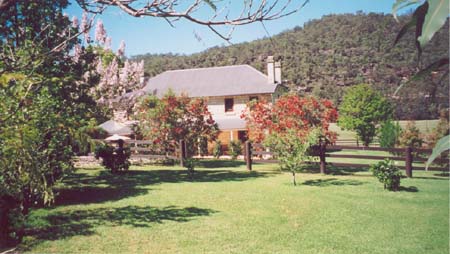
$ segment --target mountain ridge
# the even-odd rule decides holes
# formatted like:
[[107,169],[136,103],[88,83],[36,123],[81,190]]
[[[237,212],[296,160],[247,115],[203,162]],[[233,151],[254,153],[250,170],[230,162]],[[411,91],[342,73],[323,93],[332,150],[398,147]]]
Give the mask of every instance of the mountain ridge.
[[[201,52],[188,55],[170,54],[149,54],[133,56],[133,60],[145,59],[145,71],[151,77],[168,70],[247,64],[265,73],[267,56],[272,55],[282,61],[283,79],[288,79],[291,89],[305,91],[317,96],[330,99],[339,104],[346,87],[366,82],[385,95],[391,97],[402,81],[410,78],[420,69],[443,56],[448,56],[448,22],[434,37],[424,49],[421,61],[417,61],[417,52],[414,42],[414,31],[412,30],[404,36],[396,46],[392,46],[396,36],[401,27],[391,15],[359,12],[355,14],[337,14],[323,16],[322,18],[306,22],[303,27],[297,27],[282,32],[269,38],[264,38],[228,46],[216,46]],[[448,107],[448,76],[439,82],[429,77],[423,80],[409,84],[409,88],[400,90],[400,99],[392,100],[396,108],[396,119],[427,119],[437,117],[440,108]],[[403,15],[400,19],[403,24],[408,17]]]

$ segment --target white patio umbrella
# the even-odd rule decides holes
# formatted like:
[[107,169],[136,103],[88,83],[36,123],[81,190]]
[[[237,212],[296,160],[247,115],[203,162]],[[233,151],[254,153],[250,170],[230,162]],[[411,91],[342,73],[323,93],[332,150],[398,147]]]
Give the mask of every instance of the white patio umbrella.
[[115,134],[105,139],[107,141],[111,141],[126,140],[130,140],[130,138],[128,137]]

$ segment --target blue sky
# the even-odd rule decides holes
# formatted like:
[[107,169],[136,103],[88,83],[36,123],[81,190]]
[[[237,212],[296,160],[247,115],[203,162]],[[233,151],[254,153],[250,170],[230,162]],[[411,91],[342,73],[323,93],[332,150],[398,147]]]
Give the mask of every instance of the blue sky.
[[[105,26],[109,36],[111,36],[113,41],[113,49],[117,49],[121,40],[124,40],[126,44],[126,56],[149,53],[170,53],[189,54],[199,52],[211,47],[225,45],[229,44],[207,28],[187,21],[179,21],[175,23],[175,28],[171,27],[164,19],[148,17],[137,18],[129,16],[117,8],[112,7],[100,16]],[[270,35],[274,35],[282,31],[302,25],[309,20],[316,19],[328,14],[350,13],[354,13],[360,10],[366,13],[372,12],[379,13],[391,13],[392,6],[395,0],[312,0],[300,11],[290,16],[274,21],[266,22],[265,25]],[[231,42],[236,43],[258,39],[268,35],[261,24],[253,24],[251,25],[236,27]],[[69,0],[72,4],[65,12],[72,16],[76,15],[81,18],[82,10],[74,0]],[[240,2],[237,0],[233,0],[233,2]],[[201,40],[196,39],[200,36]],[[231,8],[237,8],[237,5]]]

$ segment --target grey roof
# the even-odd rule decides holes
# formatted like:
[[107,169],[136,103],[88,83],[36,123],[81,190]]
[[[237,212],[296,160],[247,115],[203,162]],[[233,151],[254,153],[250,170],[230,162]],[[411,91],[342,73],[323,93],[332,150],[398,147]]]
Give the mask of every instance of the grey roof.
[[100,125],[99,126],[111,135],[115,134],[120,135],[129,135],[133,133],[130,127],[126,125],[112,120],[108,120]]
[[234,117],[232,118],[220,118],[214,119],[218,125],[219,129],[222,130],[229,130],[242,129],[246,129],[246,121],[240,118]]
[[167,71],[149,79],[144,88],[125,95],[127,97],[135,97],[144,94],[153,94],[161,98],[170,88],[175,94],[185,94],[191,97],[222,96],[226,96],[248,94],[261,94],[274,93],[278,84],[270,84],[266,75],[265,75],[249,65],[235,65],[231,66],[178,70]]

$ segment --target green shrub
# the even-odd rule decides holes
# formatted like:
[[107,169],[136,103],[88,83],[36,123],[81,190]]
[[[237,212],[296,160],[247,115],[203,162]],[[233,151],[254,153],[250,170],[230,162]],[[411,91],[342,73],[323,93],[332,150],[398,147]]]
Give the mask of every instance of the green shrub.
[[184,165],[188,171],[188,175],[191,179],[192,178],[194,173],[195,167],[197,163],[197,160],[193,158],[186,158],[184,162]]
[[159,165],[168,166],[173,166],[178,162],[174,159],[170,158],[165,158],[163,159],[159,159],[155,160],[155,164]]
[[123,142],[121,145],[119,142],[119,147],[115,148],[111,146],[103,144],[96,147],[95,154],[95,158],[102,158],[102,164],[105,168],[110,169],[113,174],[119,171],[127,171],[130,165],[129,158],[131,153],[129,148],[123,148]]
[[279,162],[280,168],[282,170],[290,171],[292,175],[293,184],[296,185],[296,171],[300,171],[304,168],[305,162],[312,158],[308,153],[311,146],[317,143],[320,135],[320,129],[313,129],[307,136],[303,138],[299,138],[297,133],[292,129],[288,129],[284,134],[277,133],[273,133],[267,136],[264,141],[264,145],[269,148],[270,148]]
[[[423,136],[420,132],[420,131],[416,126],[414,121],[410,122],[408,122],[405,128],[401,133],[399,140],[399,146],[402,147],[421,148],[422,148],[423,142],[424,144]],[[425,156],[419,152],[413,152],[413,157],[414,157]]]
[[380,143],[380,147],[387,148],[393,148],[398,144],[399,138],[401,134],[401,128],[398,122],[396,123],[390,120],[387,121],[383,123],[382,123],[379,129],[378,137]]
[[214,145],[213,149],[212,153],[213,151],[213,156],[216,158],[218,158],[223,154],[221,141],[219,140],[217,140]]
[[402,175],[398,168],[394,165],[393,166],[393,161],[388,159],[379,162],[378,163],[371,166],[370,169],[375,177],[377,177],[380,182],[384,184],[384,189],[388,189],[390,191],[398,191],[400,186],[400,180]]
[[230,142],[230,147],[229,152],[233,160],[235,160],[238,156],[242,154],[242,142],[239,140],[234,140]]
[[199,152],[201,156],[203,156],[208,154],[208,140],[205,138],[203,137],[199,139],[199,145],[198,143],[199,148]]
[[[439,140],[445,136],[449,135],[450,130],[449,119],[449,109],[443,109],[440,113],[440,118],[438,124],[428,136],[427,139],[427,144],[429,148],[434,148]],[[449,168],[449,158],[447,153],[442,153],[438,158],[442,160],[443,161],[437,162],[439,161],[434,161],[434,163],[440,165],[444,170]]]
[[408,122],[405,128],[402,132],[399,139],[399,145],[402,147],[407,147],[418,148],[422,147],[423,141],[423,139],[419,129],[416,127],[415,122]]

